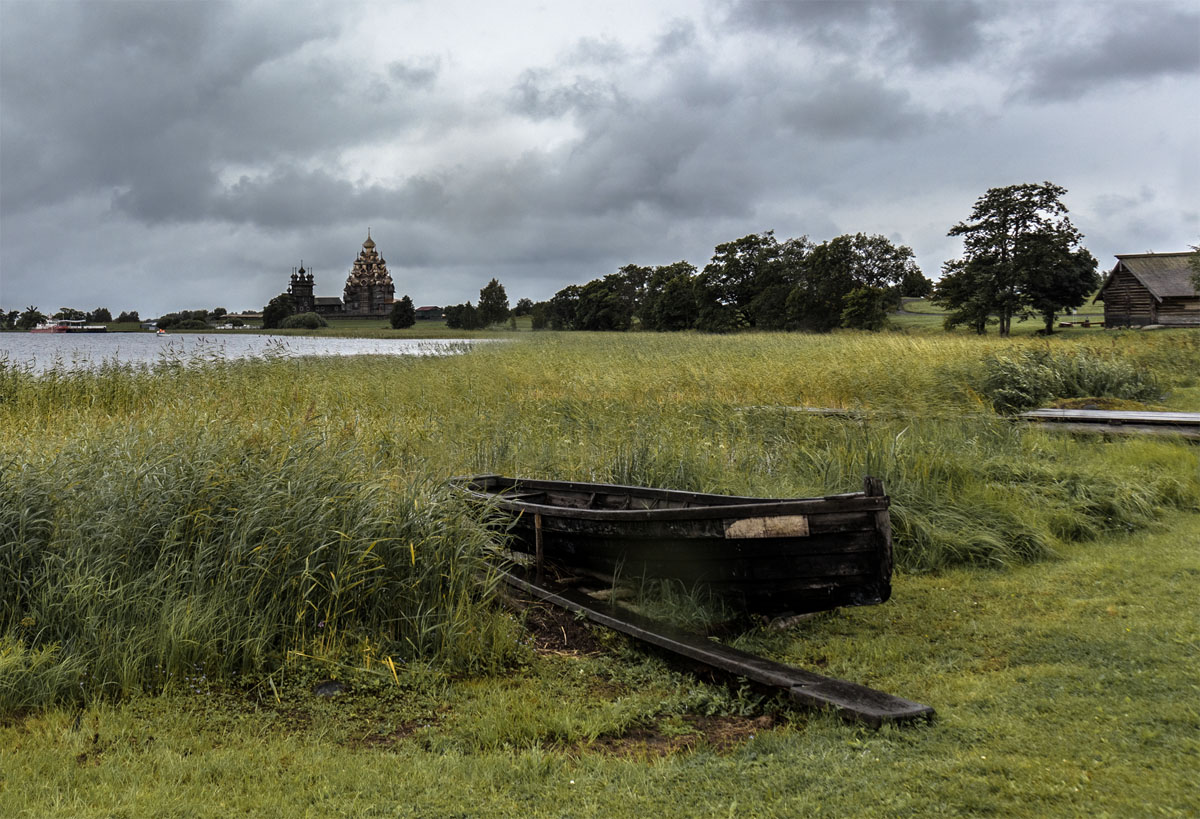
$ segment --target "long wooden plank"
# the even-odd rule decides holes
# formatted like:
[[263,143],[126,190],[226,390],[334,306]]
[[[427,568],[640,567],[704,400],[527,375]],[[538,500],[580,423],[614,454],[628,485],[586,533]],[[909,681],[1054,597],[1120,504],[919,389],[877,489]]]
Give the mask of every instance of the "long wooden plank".
[[1200,427],[1170,426],[1163,425],[1115,424],[1068,422],[1054,422],[1044,425],[1044,429],[1064,432],[1109,435],[1131,435],[1140,434],[1160,436],[1171,436],[1193,440],[1200,440]]
[[1021,413],[1020,417],[1032,420],[1124,424],[1154,424],[1192,426],[1200,426],[1200,413],[1164,411],[1093,410],[1079,409],[1055,409],[1045,408]]
[[641,615],[611,603],[602,603],[577,590],[537,581],[518,566],[506,574],[506,580],[513,586],[542,600],[582,615],[599,624],[628,635],[676,655],[786,692],[791,699],[804,706],[833,709],[844,719],[861,722],[877,728],[887,721],[897,723],[931,719],[936,712],[930,707],[847,681],[828,677],[780,663],[721,644]]

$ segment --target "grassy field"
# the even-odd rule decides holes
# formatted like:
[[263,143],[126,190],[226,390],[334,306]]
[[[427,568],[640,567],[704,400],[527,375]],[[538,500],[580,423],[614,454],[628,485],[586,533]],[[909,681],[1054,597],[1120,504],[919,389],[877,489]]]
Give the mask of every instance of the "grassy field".
[[[926,299],[906,299],[901,310],[889,315],[889,325],[895,329],[922,331],[942,331],[946,310]],[[1056,333],[1073,336],[1102,332],[1103,327],[1081,327],[1081,322],[1098,323],[1104,320],[1103,304],[1093,302],[1094,293],[1075,314],[1060,316],[1058,322],[1071,322],[1071,327],[1056,327]],[[1023,321],[1014,321],[1011,332],[1015,336],[1032,335],[1043,329],[1044,325],[1041,319],[1036,317]],[[950,332],[958,334],[973,333],[967,327],[959,327]],[[995,327],[990,327],[989,331],[995,333]]]
[[[1197,621],[1191,592],[1200,567],[1200,462],[1197,448],[1181,441],[1068,437],[1018,425],[994,411],[1024,397],[1086,393],[1200,411],[1200,337],[1191,332],[1111,333],[1038,340],[950,335],[681,335],[529,334],[447,358],[252,361],[138,370],[113,365],[91,373],[0,371],[0,728],[0,816],[172,815],[551,816],[696,815],[1191,815],[1200,808],[1188,783],[1198,760]],[[881,476],[892,496],[898,570],[892,602],[820,616],[782,632],[754,625],[724,638],[748,649],[934,705],[940,716],[933,725],[870,732],[677,672],[616,638],[545,613],[515,613],[496,599],[487,566],[502,535],[444,491],[444,477],[483,470],[780,496],[853,490],[866,472]],[[862,409],[861,420],[809,417],[798,405]],[[329,700],[311,692],[329,678],[347,689]]]
[[1068,550],[1055,562],[1001,572],[964,569],[898,579],[895,599],[882,607],[842,611],[780,633],[755,630],[738,641],[750,648],[936,705],[939,718],[930,725],[873,732],[695,682],[613,639],[592,650],[531,651],[505,675],[427,683],[354,682],[348,693],[329,701],[307,693],[314,673],[297,668],[276,699],[269,688],[233,693],[196,678],[166,696],[41,713],[0,726],[0,812],[7,816],[643,816],[652,811],[668,816],[1195,816],[1200,804],[1193,782],[1200,753],[1194,584],[1200,572],[1200,515],[1169,515],[1150,536],[1107,538]]

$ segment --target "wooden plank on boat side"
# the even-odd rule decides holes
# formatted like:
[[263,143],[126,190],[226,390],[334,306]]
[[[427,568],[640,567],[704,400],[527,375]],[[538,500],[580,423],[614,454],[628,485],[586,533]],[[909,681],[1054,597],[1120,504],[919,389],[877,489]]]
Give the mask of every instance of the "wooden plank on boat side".
[[542,600],[583,615],[594,622],[623,633],[680,657],[786,692],[795,702],[808,707],[831,708],[845,719],[879,727],[886,722],[906,722],[931,719],[936,712],[930,707],[847,681],[828,677],[774,661],[714,642],[703,636],[681,630],[610,603],[599,602],[578,590],[535,581],[519,567],[505,574],[506,580],[512,585]]

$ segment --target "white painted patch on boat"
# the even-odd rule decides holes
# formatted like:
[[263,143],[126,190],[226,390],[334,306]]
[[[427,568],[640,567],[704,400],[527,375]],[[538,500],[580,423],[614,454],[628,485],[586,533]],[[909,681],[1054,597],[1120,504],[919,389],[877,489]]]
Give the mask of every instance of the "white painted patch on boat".
[[757,517],[726,521],[725,530],[725,538],[755,538],[801,536],[809,536],[809,524],[807,515],[783,515],[785,516]]

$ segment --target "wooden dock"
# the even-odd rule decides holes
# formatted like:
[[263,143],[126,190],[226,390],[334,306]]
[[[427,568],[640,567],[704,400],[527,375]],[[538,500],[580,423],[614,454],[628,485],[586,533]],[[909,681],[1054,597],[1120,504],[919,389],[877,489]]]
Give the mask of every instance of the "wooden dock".
[[777,662],[721,644],[701,635],[685,631],[644,616],[611,602],[601,602],[579,590],[536,579],[532,572],[517,566],[505,576],[509,584],[537,598],[586,617],[596,623],[628,635],[675,656],[784,692],[793,700],[802,706],[832,709],[846,720],[861,722],[877,728],[886,722],[897,723],[932,719],[935,711],[930,707],[850,682],[821,675]]
[[1039,409],[1019,414],[1017,418],[1024,421],[1042,423],[1065,431],[1116,434],[1144,434],[1173,435],[1193,439],[1200,439],[1200,413],[1110,410],[1062,409]]

